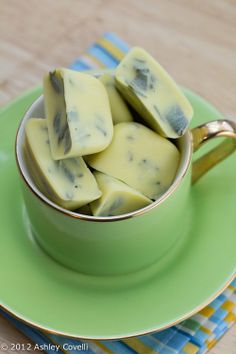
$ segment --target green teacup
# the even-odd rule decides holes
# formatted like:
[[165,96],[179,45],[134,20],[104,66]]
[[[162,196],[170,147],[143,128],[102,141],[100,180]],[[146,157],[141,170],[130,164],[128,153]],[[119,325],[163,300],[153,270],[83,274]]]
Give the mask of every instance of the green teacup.
[[[190,193],[191,183],[194,182],[213,166],[222,160],[236,149],[236,123],[228,120],[221,120],[213,121],[189,131],[181,138],[177,142],[181,155],[181,161],[174,181],[169,189],[157,201],[146,207],[131,213],[113,217],[95,217],[76,213],[62,208],[51,201],[40,192],[34,183],[29,173],[24,159],[23,148],[25,125],[27,120],[32,117],[44,118],[44,111],[43,96],[40,96],[31,106],[21,122],[16,139],[16,158],[22,182],[22,188],[27,211],[33,235],[42,248],[53,258],[65,266],[82,273],[97,275],[114,275],[137,271],[152,264],[168,253],[178,239],[188,232],[191,221],[191,204]],[[230,137],[196,162],[192,163],[192,153],[206,141],[217,136],[223,136]]]

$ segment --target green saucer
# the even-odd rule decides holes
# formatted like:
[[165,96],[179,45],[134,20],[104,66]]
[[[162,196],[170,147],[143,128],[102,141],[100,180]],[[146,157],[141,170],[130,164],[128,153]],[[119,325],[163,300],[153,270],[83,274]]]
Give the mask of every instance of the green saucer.
[[[97,277],[80,274],[65,268],[54,261],[38,247],[31,235],[21,193],[19,179],[14,156],[14,141],[18,124],[26,109],[41,92],[39,87],[18,98],[0,112],[0,248],[1,252],[0,263],[0,277],[1,281],[0,296],[2,308],[24,321],[44,330],[72,337],[106,339],[112,339],[143,334],[165,328],[178,322],[198,311],[216,297],[234,277],[236,268],[236,154],[230,157],[203,177],[192,189],[191,196],[194,217],[189,235],[177,243],[169,254],[156,264],[143,271],[124,276],[108,277]],[[195,111],[193,126],[215,119],[220,116],[216,109],[193,93],[186,91]]]

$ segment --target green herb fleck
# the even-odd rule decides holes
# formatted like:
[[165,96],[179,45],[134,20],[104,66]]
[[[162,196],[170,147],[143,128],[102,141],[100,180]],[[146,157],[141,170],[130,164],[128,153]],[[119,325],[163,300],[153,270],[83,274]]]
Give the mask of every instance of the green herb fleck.
[[130,135],[129,134],[126,138],[128,139],[126,140],[133,141],[134,139],[134,137]]
[[154,104],[153,107],[155,111],[162,120],[163,120],[163,118],[158,107]]
[[74,121],[79,119],[79,116],[77,111],[74,107],[74,109],[67,113],[68,122],[69,121]]
[[107,134],[106,130],[102,127],[98,125],[95,125],[96,129],[101,132],[104,136],[107,136]]
[[56,133],[57,134],[59,134],[61,126],[61,113],[59,112],[57,112],[54,117],[53,122],[53,126]]
[[67,121],[61,129],[60,127],[60,131],[58,137],[58,144],[61,143],[65,136],[67,129],[68,131],[68,126]]
[[67,199],[72,200],[74,196],[72,192],[66,192],[65,196],[66,196]]
[[130,162],[134,160],[134,156],[132,152],[130,151],[128,151],[128,161],[130,161]]
[[117,197],[109,207],[105,210],[104,211],[102,214],[104,215],[102,216],[112,216],[117,215],[117,209],[121,207],[119,206],[122,206],[123,202],[124,202],[122,197]]
[[81,133],[81,131],[80,131],[76,139],[76,140],[81,142],[85,140],[86,140],[91,137],[91,134],[89,133]]
[[128,88],[132,90],[132,91],[136,93],[136,95],[138,95],[144,98],[147,98],[147,95],[146,95],[136,87],[132,84],[132,81],[129,85],[128,83]]
[[57,77],[56,72],[57,71],[52,71],[54,72],[49,72],[49,76],[50,80],[52,86],[56,92],[56,93],[61,94],[62,94],[64,90],[63,85],[63,83],[61,79]]
[[136,63],[145,64],[146,62],[146,60],[138,58],[134,58],[134,60]]
[[46,125],[42,125],[44,126],[41,126],[41,130],[44,131],[48,131],[48,129]]
[[69,129],[67,122],[66,122],[63,127],[62,127],[58,136],[58,144],[60,144],[63,140],[64,144],[64,152],[65,154],[68,153],[71,148],[72,142],[71,144],[71,139]]
[[65,176],[70,182],[74,183],[75,179],[75,176],[73,172],[71,171],[63,160],[60,160],[59,163],[59,167],[62,171]]
[[72,144],[70,134],[69,129],[67,129],[65,134],[64,149],[64,153],[66,154],[70,151]]
[[96,116],[96,121],[95,126],[97,130],[101,132],[104,136],[107,136],[107,132],[104,126],[104,120],[101,116],[97,115]]
[[167,113],[165,116],[166,121],[170,124],[171,127],[178,136],[184,135],[183,134],[188,125],[188,121],[179,105],[174,105]]
[[148,90],[149,89],[153,90],[155,87],[156,80],[154,75],[151,73],[149,68],[147,68],[145,60],[134,58],[133,68],[135,72],[135,76],[131,82],[130,81],[129,86],[139,95],[144,96],[144,92]]
[[74,81],[70,78],[69,77],[68,81],[70,84],[70,85],[74,86]]

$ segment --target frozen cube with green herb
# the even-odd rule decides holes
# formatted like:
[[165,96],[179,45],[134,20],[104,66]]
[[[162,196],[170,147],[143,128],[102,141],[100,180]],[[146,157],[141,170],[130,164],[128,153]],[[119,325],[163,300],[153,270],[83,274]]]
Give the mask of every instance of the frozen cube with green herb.
[[128,106],[126,102],[121,95],[115,86],[115,79],[113,75],[111,74],[104,74],[98,79],[102,82],[106,89],[108,95],[111,108],[113,123],[114,124],[127,121],[133,121],[133,118]]
[[156,200],[169,188],[175,177],[178,168],[180,155],[178,149],[172,142],[156,133],[152,130],[141,124],[133,122],[123,122],[114,126],[114,133],[112,141],[108,148],[101,152],[93,155],[86,156],[86,162],[94,169],[119,179],[140,192],[150,199]]
[[56,203],[64,208],[73,210],[85,205],[101,196],[101,192],[98,187],[97,183],[92,173],[87,166],[82,157],[64,159],[62,160],[52,160],[49,142],[49,138],[47,125],[45,119],[33,118],[26,123],[25,135],[26,133],[24,148],[25,152],[26,162],[33,180],[43,194]]
[[101,82],[96,78],[90,75],[63,68],[49,73],[44,79],[44,96],[46,117],[49,133],[50,146],[53,159],[58,160],[70,157],[75,157],[95,153],[101,151],[107,147],[111,141],[113,133],[113,125],[109,101],[107,93]]
[[133,47],[120,63],[115,72],[116,85],[125,98],[142,117],[146,121],[147,125],[164,137],[177,138],[181,136],[186,132],[193,115],[193,110],[191,104],[185,96],[180,88],[160,64],[150,55],[144,49],[137,47]]
[[113,177],[107,175],[100,172],[94,172],[95,177],[102,194],[100,198],[90,204],[91,209],[94,216],[104,216],[102,217],[120,215],[135,211],[140,209],[148,205],[153,201],[146,197],[138,191],[129,186],[123,182]]

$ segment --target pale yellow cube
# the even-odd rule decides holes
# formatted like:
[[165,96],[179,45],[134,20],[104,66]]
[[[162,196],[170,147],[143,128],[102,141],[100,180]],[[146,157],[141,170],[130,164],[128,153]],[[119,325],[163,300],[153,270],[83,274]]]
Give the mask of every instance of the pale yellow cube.
[[104,174],[100,172],[94,172],[95,177],[102,194],[100,198],[90,204],[91,209],[94,216],[115,216],[124,214],[129,213],[142,208],[152,203],[152,201],[148,198],[143,195],[138,191],[129,186],[123,182],[113,177]]
[[43,194],[56,203],[64,208],[73,210],[85,205],[101,196],[101,193],[93,175],[86,165],[82,157],[72,158],[56,161],[52,159],[49,144],[49,140],[48,131],[45,119],[32,118],[28,121],[26,126],[25,153],[28,167],[34,181]]
[[86,157],[86,162],[94,169],[121,180],[151,199],[156,200],[169,188],[175,177],[178,168],[180,155],[178,149],[172,142],[156,133],[142,124],[131,122],[125,122],[114,125],[114,133],[112,142],[107,149],[99,153],[92,155]]
[[126,102],[121,95],[115,86],[115,79],[113,75],[109,74],[103,74],[99,79],[103,84],[106,89],[108,95],[111,108],[112,117],[114,125],[121,122],[129,121],[133,121],[133,118],[131,113],[128,107]]
[[107,147],[112,140],[113,130],[113,125],[109,101],[107,93],[102,83],[96,78],[90,75],[66,69],[58,69],[45,76],[44,81],[44,94],[46,118],[49,132],[49,137],[52,156],[54,160],[60,160],[65,158],[81,156],[101,151]]
[[184,95],[180,88],[160,64],[144,50],[142,48],[134,47],[128,53],[118,66],[115,73],[116,83],[117,87],[126,99],[141,116],[152,129],[164,137],[177,138],[181,136],[186,132],[193,115],[193,110],[191,104]]

